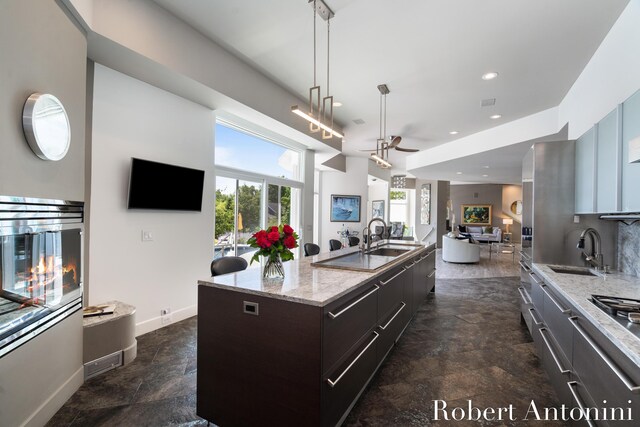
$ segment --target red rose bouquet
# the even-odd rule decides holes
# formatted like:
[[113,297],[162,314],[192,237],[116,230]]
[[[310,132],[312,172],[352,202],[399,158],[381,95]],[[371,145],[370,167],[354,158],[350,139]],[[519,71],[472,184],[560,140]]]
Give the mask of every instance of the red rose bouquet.
[[265,230],[261,230],[254,234],[248,239],[247,243],[252,247],[259,248],[252,257],[251,262],[259,260],[259,256],[263,256],[268,257],[271,261],[275,261],[279,257],[282,262],[286,261],[293,260],[294,256],[291,249],[298,247],[298,235],[294,231],[292,227],[287,224],[277,226],[273,226],[269,227]]

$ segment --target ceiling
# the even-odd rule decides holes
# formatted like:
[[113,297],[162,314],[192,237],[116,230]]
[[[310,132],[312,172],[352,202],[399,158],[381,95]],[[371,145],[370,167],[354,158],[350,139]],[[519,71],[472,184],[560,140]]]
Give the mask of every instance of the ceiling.
[[[629,0],[459,0],[455,2],[444,0],[325,0],[335,13],[331,23],[331,92],[344,106],[335,109],[336,121],[343,125],[345,136],[343,151],[346,155],[369,156],[361,150],[374,148],[380,125],[378,84],[386,83],[390,90],[387,100],[387,135],[402,135],[401,147],[424,150],[558,105],[570,88],[626,5]],[[153,0],[299,97],[306,99],[313,82],[313,10],[306,0]],[[326,23],[318,17],[318,82],[326,91]],[[395,172],[403,172],[406,154],[394,150],[389,154]],[[471,164],[482,164],[479,158],[441,164],[441,169],[450,171]],[[498,78],[487,82],[480,77],[489,70],[499,72]],[[496,98],[495,106],[481,108],[481,99]],[[507,149],[504,156],[510,160],[514,149]],[[499,120],[489,119],[492,114],[502,114]],[[354,124],[357,119],[363,120],[364,124]],[[454,137],[449,131],[459,131]]]

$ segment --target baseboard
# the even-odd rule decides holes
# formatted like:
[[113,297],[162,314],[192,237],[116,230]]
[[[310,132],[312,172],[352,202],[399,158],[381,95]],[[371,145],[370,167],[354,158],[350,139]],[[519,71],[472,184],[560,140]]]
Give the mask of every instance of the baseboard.
[[84,368],[81,367],[64,383],[41,405],[33,412],[33,414],[21,425],[27,427],[39,427],[45,425],[74,393],[78,390],[83,383],[84,379]]
[[136,324],[136,337],[144,334],[161,328],[169,325],[169,324],[178,322],[197,315],[197,305],[193,305],[171,312],[171,319],[172,317],[171,323],[167,324],[163,324],[160,316],[150,319],[144,321]]

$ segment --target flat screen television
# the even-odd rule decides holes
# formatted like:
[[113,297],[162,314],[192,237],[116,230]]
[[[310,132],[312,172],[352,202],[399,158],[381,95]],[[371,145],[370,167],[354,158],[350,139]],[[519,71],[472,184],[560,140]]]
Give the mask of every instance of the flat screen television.
[[135,158],[132,158],[129,186],[128,203],[128,209],[170,210],[183,211],[201,211],[205,171]]

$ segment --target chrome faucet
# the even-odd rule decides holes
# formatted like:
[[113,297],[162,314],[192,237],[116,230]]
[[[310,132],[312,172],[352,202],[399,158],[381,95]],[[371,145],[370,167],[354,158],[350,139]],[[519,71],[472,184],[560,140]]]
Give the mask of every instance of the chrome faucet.
[[[367,254],[370,251],[371,241],[372,240],[370,227],[373,222],[378,221],[382,223],[383,225],[383,233],[382,235],[384,239],[384,236],[387,231],[387,226],[385,222],[382,218],[377,217],[371,219],[368,224],[363,230],[363,240],[365,240],[364,237],[366,233],[367,238],[366,239],[366,250]],[[361,248],[364,252],[365,251],[365,247],[364,242]]]
[[593,228],[586,228],[581,234],[577,246],[578,249],[585,249],[585,237],[589,235],[591,242],[591,247],[592,253],[589,255],[583,251],[582,255],[588,263],[596,268],[597,271],[603,268],[603,256],[601,252],[601,239],[599,234],[597,230]]

